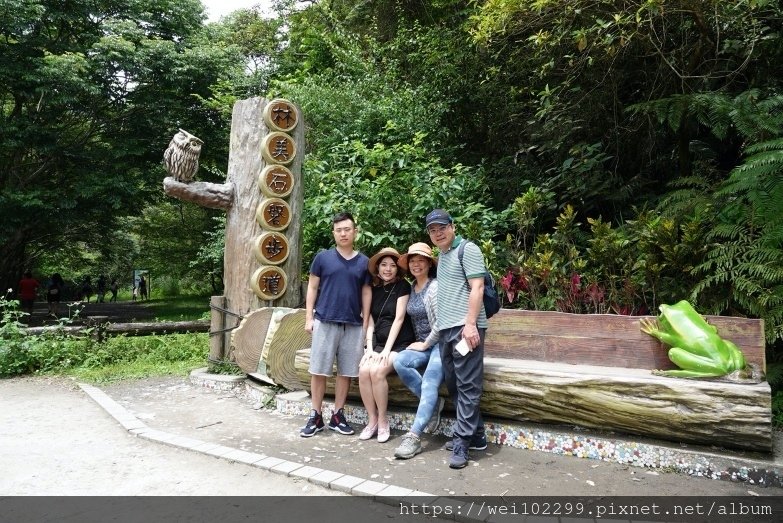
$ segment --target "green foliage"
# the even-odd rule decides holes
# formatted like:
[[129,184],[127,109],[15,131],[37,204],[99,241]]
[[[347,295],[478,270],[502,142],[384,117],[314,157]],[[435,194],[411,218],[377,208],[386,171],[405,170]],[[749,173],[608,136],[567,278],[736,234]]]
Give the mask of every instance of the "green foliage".
[[200,275],[208,274],[211,288],[213,294],[218,294],[223,287],[223,274],[225,242],[225,233],[226,219],[225,215],[219,215],[212,218],[213,224],[211,229],[206,230],[203,242],[200,246],[195,259],[189,263],[191,268],[200,268]]
[[161,153],[178,126],[187,128],[211,144],[202,156],[202,164],[208,165],[228,146],[222,122],[215,113],[196,104],[194,95],[209,96],[211,86],[224,73],[243,70],[243,60],[236,47],[214,46],[202,32],[202,6],[197,0],[165,0],[158,2],[58,2],[50,0],[2,1],[3,37],[0,41],[0,169],[0,221],[5,225],[0,233],[0,284],[14,284],[24,268],[38,266],[39,257],[46,253],[53,258],[68,258],[73,250],[88,246],[96,256],[103,252],[101,245],[113,244],[128,215],[137,215],[153,193],[158,193],[163,171],[160,165]]
[[[543,232],[534,213],[548,202],[539,189],[531,188],[525,195],[518,197],[511,208],[516,224],[516,235],[510,235],[501,246],[499,258],[507,260],[507,270],[499,282],[505,293],[509,305],[538,310],[554,310],[578,313],[594,313],[645,314],[655,311],[658,305],[682,299],[694,280],[688,276],[704,251],[702,243],[702,223],[693,219],[674,220],[654,211],[637,211],[635,218],[617,226],[598,218],[587,218],[589,233],[584,231],[573,207],[567,205],[557,218],[552,232]],[[538,231],[534,236],[529,232]]]
[[773,425],[779,428],[783,426],[783,391],[779,390],[772,395],[771,407],[772,415],[772,419]]
[[234,362],[227,360],[214,361],[210,359],[208,366],[208,372],[213,374],[228,375],[244,375],[244,371]]
[[[676,189],[662,203],[661,208],[671,207],[668,214],[698,217],[704,224],[704,252],[691,272],[699,279],[691,288],[691,299],[699,299],[704,309],[714,314],[740,314],[764,318],[767,342],[783,341],[783,221],[783,211],[779,203],[783,197],[783,113],[783,96],[764,97],[758,90],[750,90],[731,99],[721,94],[702,95],[699,100],[712,100],[714,104],[695,103],[688,110],[697,115],[711,111],[711,117],[697,117],[701,125],[708,127],[717,137],[724,138],[729,133],[737,134],[749,144],[745,150],[747,156],[741,164],[732,170],[726,180],[716,177],[706,161],[701,169],[708,175],[679,179]],[[670,102],[661,101],[651,106],[657,111],[670,106]]]
[[139,217],[128,220],[138,240],[139,253],[136,258],[137,268],[149,269],[153,275],[164,276],[184,287],[186,280],[201,282],[200,292],[208,288],[207,275],[217,269],[214,265],[215,259],[211,257],[200,257],[205,244],[215,240],[214,228],[216,212],[198,206],[168,199],[155,205],[147,206]]
[[[486,50],[489,76],[503,83],[505,109],[512,115],[504,127],[507,139],[503,142],[516,149],[514,160],[533,185],[554,189],[561,207],[571,202],[579,212],[616,217],[664,192],[666,182],[691,174],[691,164],[700,158],[688,149],[703,139],[726,166],[737,159],[737,146],[728,127],[741,125],[741,118],[730,119],[730,113],[744,104],[754,104],[752,96],[742,98],[749,86],[779,87],[770,67],[781,58],[780,34],[777,21],[783,12],[779,2],[738,0],[722,2],[692,1],[659,2],[642,0],[633,2],[587,1],[493,0],[478,3],[467,27],[474,40]],[[663,123],[675,133],[664,130],[659,123]]]
[[703,262],[695,268],[695,273],[703,277],[692,290],[692,297],[698,297],[708,304],[710,313],[746,314],[764,319],[767,342],[771,343],[783,339],[783,250],[779,245],[772,247],[758,231],[746,225],[723,224],[714,228],[705,238],[708,242],[708,251]]
[[779,122],[777,133],[782,136],[749,146],[746,150],[748,156],[741,165],[732,171],[729,178],[717,192],[717,196],[725,196],[733,199],[728,208],[741,210],[746,221],[758,229],[762,244],[773,248],[783,246],[783,209],[780,204],[783,199],[783,110],[777,113]]
[[[0,377],[34,373],[68,373],[94,380],[118,379],[170,373],[183,373],[204,363],[209,343],[207,334],[181,334],[133,337],[125,336],[111,337],[99,343],[91,336],[92,330],[87,328],[78,336],[67,335],[64,330],[56,330],[39,335],[28,334],[24,321],[27,314],[19,310],[17,301],[0,297]],[[146,305],[155,309],[160,321],[203,319],[209,313],[208,298],[180,297],[172,300],[147,302]],[[68,326],[75,318],[60,320],[59,326]]]
[[[0,296],[0,377],[5,377],[36,372],[44,372],[59,371],[84,362],[85,355],[94,345],[90,338],[77,339],[66,336],[62,330],[47,333],[39,337],[27,333],[26,326],[23,322],[27,314],[18,310],[18,301],[9,301]],[[69,320],[61,320],[60,326],[67,324]]]
[[71,337],[60,331],[38,335],[28,335],[21,320],[25,313],[18,312],[17,303],[0,298],[0,310],[2,314],[0,325],[0,378],[35,373],[68,373],[96,381],[170,373],[174,371],[181,373],[204,363],[208,349],[208,334],[186,334],[134,337],[119,336],[109,338],[99,343],[89,336],[90,330],[86,331],[84,337]]
[[532,242],[542,226],[542,217],[554,210],[555,196],[553,192],[531,186],[525,193],[515,199],[511,207],[512,217],[515,225],[514,246],[516,250],[528,251],[528,244]]
[[137,362],[142,361],[150,363],[165,362],[190,361],[198,360],[203,362],[208,348],[208,337],[205,333],[198,334],[172,335],[163,335],[132,337],[119,336],[109,338],[102,344],[100,349],[92,351],[83,363],[83,367],[96,367],[125,362]]
[[180,334],[130,337],[120,336],[107,339],[88,354],[84,362],[79,365],[75,365],[63,370],[65,374],[74,376],[81,380],[95,382],[106,382],[127,379],[136,379],[160,375],[184,375],[196,368],[203,366],[208,352],[208,335],[204,333],[197,334]]
[[308,183],[303,230],[306,260],[311,260],[318,249],[329,247],[333,242],[331,234],[333,215],[342,210],[353,212],[361,231],[357,245],[367,253],[375,252],[385,245],[403,249],[409,244],[426,238],[423,220],[427,213],[435,207],[447,208],[453,214],[462,234],[472,238],[492,238],[503,225],[504,215],[492,211],[486,204],[486,186],[481,169],[458,165],[443,167],[438,157],[427,150],[423,144],[424,135],[418,134],[412,143],[375,144],[370,147],[357,140],[339,144],[333,147],[325,159],[319,162],[309,161],[307,168]]
[[773,417],[773,424],[779,427],[783,427],[783,362],[779,361],[768,362],[767,367],[766,378],[771,388],[772,394],[772,404],[771,408]]
[[181,291],[179,279],[168,275],[164,276],[156,279],[157,289],[162,297],[169,298],[179,296]]

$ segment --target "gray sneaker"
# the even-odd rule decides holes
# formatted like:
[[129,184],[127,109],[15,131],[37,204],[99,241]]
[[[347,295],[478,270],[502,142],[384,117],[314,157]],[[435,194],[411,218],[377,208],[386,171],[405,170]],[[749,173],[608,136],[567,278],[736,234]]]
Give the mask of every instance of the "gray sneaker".
[[394,454],[396,458],[403,459],[410,459],[422,452],[421,439],[411,432],[409,432],[404,435],[401,443],[396,449]]
[[453,469],[460,469],[466,467],[468,463],[469,457],[468,447],[464,441],[457,438],[452,445],[453,449],[449,462],[449,467]]
[[445,403],[445,399],[439,396],[438,401],[438,405],[436,410],[433,414],[430,420],[426,426],[423,430],[423,432],[429,434],[433,434],[437,429],[440,423],[442,411],[444,407]]

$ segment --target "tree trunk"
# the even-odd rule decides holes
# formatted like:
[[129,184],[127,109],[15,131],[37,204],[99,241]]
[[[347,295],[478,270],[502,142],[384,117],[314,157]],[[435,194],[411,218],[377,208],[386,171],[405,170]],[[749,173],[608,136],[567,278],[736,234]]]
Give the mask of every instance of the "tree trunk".
[[263,111],[269,101],[259,98],[238,101],[235,105],[232,119],[228,173],[229,183],[234,185],[233,200],[227,214],[224,265],[224,283],[228,309],[241,315],[263,306],[296,307],[303,303],[300,280],[302,243],[300,225],[304,195],[301,170],[304,147],[304,123],[300,118],[299,125],[291,132],[299,152],[289,168],[294,175],[294,189],[288,197],[292,219],[288,228],[282,232],[288,239],[290,249],[288,258],[281,266],[288,278],[287,290],[279,299],[272,302],[261,302],[250,289],[250,279],[258,264],[253,253],[253,240],[263,232],[255,217],[261,197],[257,177],[266,165],[261,154],[262,141],[269,132],[263,119]]
[[[167,334],[197,332],[208,332],[210,326],[208,320],[195,320],[191,321],[165,322],[144,322],[122,323],[112,323],[101,327],[102,331],[105,335],[116,335],[120,334],[133,335]],[[46,333],[62,332],[68,334],[76,335],[88,329],[93,328],[90,324],[82,326],[68,326],[64,327],[56,326],[33,327],[25,329],[28,334],[37,335]]]

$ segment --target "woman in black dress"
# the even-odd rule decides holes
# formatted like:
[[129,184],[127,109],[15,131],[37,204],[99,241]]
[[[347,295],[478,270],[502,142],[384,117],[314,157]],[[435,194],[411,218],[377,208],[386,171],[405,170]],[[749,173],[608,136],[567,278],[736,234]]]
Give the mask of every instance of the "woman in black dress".
[[411,290],[410,284],[402,278],[402,271],[397,264],[400,254],[394,248],[384,248],[370,259],[368,269],[373,278],[371,310],[367,335],[365,353],[360,363],[359,378],[359,386],[362,399],[368,415],[368,424],[358,438],[365,440],[377,435],[379,443],[388,441],[390,434],[389,422],[387,416],[388,392],[387,376],[395,370],[393,364],[396,354],[415,341],[415,335],[410,319],[406,313],[406,309]]

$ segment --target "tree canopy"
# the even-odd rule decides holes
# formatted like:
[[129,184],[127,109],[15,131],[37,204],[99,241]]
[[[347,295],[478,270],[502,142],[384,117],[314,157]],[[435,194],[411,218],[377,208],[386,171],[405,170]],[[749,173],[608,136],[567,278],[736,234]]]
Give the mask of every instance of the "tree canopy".
[[161,153],[178,127],[196,129],[210,141],[211,150],[205,153],[205,163],[225,163],[227,132],[217,112],[203,106],[195,96],[210,97],[210,85],[242,68],[243,58],[236,46],[213,46],[203,25],[202,5],[196,0],[145,0],[65,2],[42,0],[1,0],[0,5],[0,217],[0,277],[7,289],[22,270],[30,265],[44,252],[63,249],[84,241],[96,248],[111,242],[112,232],[124,228],[127,215],[139,215],[148,203],[159,200]]
[[[575,311],[652,312],[661,301],[689,297],[705,312],[753,315],[767,319],[768,340],[783,339],[783,212],[778,203],[783,185],[783,95],[778,67],[783,60],[783,6],[771,0],[596,0],[482,0],[275,1],[272,14],[243,9],[214,24],[205,24],[201,5],[196,0],[55,2],[39,0],[0,0],[0,103],[0,217],[0,274],[8,286],[27,266],[51,266],[49,251],[77,244],[98,253],[111,240],[161,268],[182,274],[214,270],[221,223],[212,213],[185,210],[164,201],[159,188],[162,151],[179,126],[206,140],[200,177],[220,179],[225,171],[230,113],[234,101],[252,96],[287,96],[302,107],[307,127],[304,234],[305,259],[330,244],[328,217],[337,210],[355,210],[363,227],[359,246],[368,250],[389,244],[400,248],[424,238],[420,223],[426,208],[447,204],[465,233],[479,240],[512,305]],[[179,223],[186,237],[166,238],[165,230]],[[168,264],[158,259],[176,252],[177,259]]]

